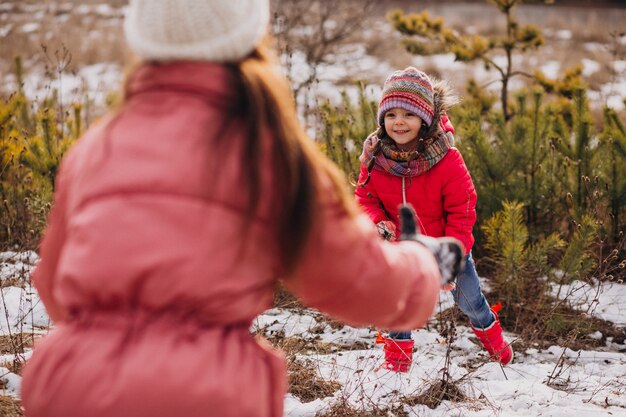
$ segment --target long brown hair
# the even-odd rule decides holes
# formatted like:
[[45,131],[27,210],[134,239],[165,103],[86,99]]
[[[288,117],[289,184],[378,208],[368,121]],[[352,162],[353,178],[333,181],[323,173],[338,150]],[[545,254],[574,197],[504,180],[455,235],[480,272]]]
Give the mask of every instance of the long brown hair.
[[298,121],[293,96],[286,78],[280,73],[272,55],[268,38],[243,61],[231,65],[231,69],[239,83],[241,106],[237,106],[245,113],[248,152],[244,153],[241,166],[250,182],[248,189],[248,218],[252,218],[260,198],[259,176],[260,170],[268,168],[260,166],[259,158],[250,158],[249,155],[257,155],[261,146],[261,134],[268,128],[274,139],[272,149],[272,169],[276,170],[277,189],[281,190],[277,200],[273,202],[279,220],[273,233],[288,273],[292,271],[297,263],[308,240],[316,219],[316,211],[320,201],[321,193],[319,177],[329,178],[336,194],[335,200],[339,200],[348,213],[353,213],[353,203],[348,195],[346,182],[338,169],[317,148],[313,142],[306,134]]

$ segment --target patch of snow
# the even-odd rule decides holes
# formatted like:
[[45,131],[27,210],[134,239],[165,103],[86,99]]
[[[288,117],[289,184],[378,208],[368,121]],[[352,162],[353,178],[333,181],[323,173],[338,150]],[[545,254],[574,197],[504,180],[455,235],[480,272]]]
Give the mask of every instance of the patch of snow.
[[108,4],[99,4],[94,7],[94,12],[97,14],[101,16],[108,17],[114,17],[118,15],[119,15],[119,13],[117,9],[115,9]]
[[327,400],[321,399],[316,399],[307,403],[303,403],[291,394],[287,394],[284,401],[284,417],[314,417],[326,411],[330,408]]
[[30,18],[30,19],[36,22],[36,21],[40,21],[44,19],[45,18],[47,14],[46,11],[42,10],[37,10]]
[[20,392],[21,378],[20,376],[13,373],[8,369],[4,367],[0,367],[0,379],[4,384],[3,392],[11,396],[18,396]]
[[428,57],[428,61],[443,74],[444,74],[448,71],[462,70],[466,66],[463,63],[455,60],[455,56],[452,52],[447,54],[439,54],[433,55]]
[[621,111],[625,109],[625,105],[624,102],[625,96],[623,95],[612,95],[607,98],[606,102],[606,106],[613,109],[617,111]]
[[0,27],[0,38],[7,36],[11,31],[13,29],[14,25],[10,24],[7,25],[2,27]]
[[32,33],[38,31],[40,28],[40,24],[38,23],[28,23],[24,25],[23,25],[21,29],[22,32],[25,33]]
[[[262,330],[266,336],[279,335],[336,344],[339,348],[329,355],[303,351],[297,355],[299,359],[312,361],[320,377],[338,382],[341,388],[331,396],[304,403],[290,393],[284,397],[284,415],[291,417],[313,417],[330,409],[335,402],[344,401],[356,409],[369,410],[397,405],[402,398],[420,394],[440,379],[448,361],[450,377],[468,399],[461,402],[444,401],[433,410],[423,405],[402,406],[408,415],[485,417],[495,415],[518,417],[550,416],[557,417],[612,415],[624,417],[626,404],[626,384],[622,381],[626,371],[626,355],[624,345],[607,342],[607,349],[599,351],[575,351],[557,346],[543,350],[532,348],[516,352],[514,362],[504,368],[490,361],[469,327],[460,322],[456,327],[456,336],[452,345],[447,347],[446,340],[437,331],[434,321],[428,328],[412,330],[415,346],[413,364],[407,373],[395,373],[381,367],[383,360],[382,346],[375,344],[376,329],[347,326],[330,326],[317,311],[309,309],[295,311],[272,307],[255,320],[251,330]],[[626,317],[621,307],[626,299],[626,285],[606,284],[600,289],[576,281],[561,292],[569,294],[569,299],[580,299],[580,306],[595,302],[593,313],[608,318]],[[33,307],[34,327],[48,325],[48,319],[36,295],[15,286],[2,290],[10,321],[23,322],[24,310]],[[21,377],[4,368],[0,368],[0,379],[5,381],[7,395],[19,396]],[[34,253],[0,252],[1,261],[36,263],[37,258]],[[442,292],[438,310],[442,310],[453,304],[450,292]],[[0,361],[10,362],[14,355],[4,355]],[[506,332],[507,339],[514,342],[516,335]],[[358,350],[343,350],[342,347],[358,346]],[[598,331],[589,337],[602,338]],[[558,366],[562,357],[566,366]],[[33,351],[27,351],[24,357],[29,357]]]
[[558,61],[554,60],[550,60],[545,62],[541,67],[540,65],[540,70],[549,78],[554,79],[558,78],[560,69],[562,64]]
[[600,91],[595,91],[589,90],[588,95],[591,101],[603,106],[605,105],[619,111],[623,110],[625,107],[624,100],[626,97],[626,78],[622,78],[614,82],[605,84],[601,86]]
[[33,251],[25,251],[21,252],[9,251],[4,252],[0,252],[0,262],[13,262],[17,261],[22,262],[27,262],[34,265],[35,263],[39,261],[39,257],[37,253]]
[[607,45],[596,42],[587,42],[583,44],[583,47],[586,51],[593,52],[599,51],[606,50],[606,46]]
[[560,299],[567,299],[570,305],[578,310],[586,312],[591,315],[612,322],[616,325],[621,326],[626,326],[626,285],[612,282],[601,283],[597,283],[593,286],[588,283],[580,281],[575,281],[568,285],[564,285],[559,289],[559,285],[553,284],[552,288],[552,294]]
[[34,288],[29,286],[25,288],[11,286],[9,287],[0,288],[0,334],[5,334],[19,332],[28,332],[36,330],[40,328],[49,326],[49,319],[44,307],[39,298]]
[[594,60],[583,58],[581,62],[583,66],[582,75],[586,77],[587,77],[601,70],[601,64]]
[[505,67],[507,64],[507,57],[504,55],[500,55],[493,57],[493,59],[492,59],[495,64],[501,67]]
[[55,18],[57,22],[61,24],[65,23],[70,20],[71,15],[68,13],[64,13],[57,15]]
[[11,279],[27,279],[35,264],[38,260],[38,255],[34,252],[30,251],[28,252],[23,252],[19,253],[13,252],[4,252],[0,253],[0,281]]
[[603,336],[603,335],[600,331],[596,331],[586,336],[594,340],[601,340]]
[[[73,102],[82,102],[86,99],[92,101],[97,108],[105,105],[107,95],[118,88],[121,82],[122,70],[117,64],[103,63],[83,67],[76,74],[64,73],[60,77],[53,79],[45,75],[41,69],[33,69],[25,74],[23,89],[27,97],[36,103],[41,101],[50,96],[53,91],[57,91],[64,104],[68,105]],[[10,92],[17,91],[18,87],[16,81],[15,75],[11,73],[5,77],[5,90]]]
[[73,8],[74,13],[81,15],[85,15],[90,13],[92,9],[91,6],[90,6],[86,4],[81,4],[78,6]]
[[561,29],[563,30],[558,30],[556,33],[556,38],[562,40],[571,40],[573,36],[571,30]]
[[626,60],[614,60],[612,64],[613,70],[618,74],[622,74],[623,77],[626,73]]

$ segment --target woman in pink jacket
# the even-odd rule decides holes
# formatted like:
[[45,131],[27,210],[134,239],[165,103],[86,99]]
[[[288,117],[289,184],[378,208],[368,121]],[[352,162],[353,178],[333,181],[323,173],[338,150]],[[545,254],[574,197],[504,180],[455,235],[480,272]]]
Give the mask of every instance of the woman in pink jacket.
[[67,155],[58,174],[55,201],[40,250],[42,258],[32,278],[55,326],[35,348],[23,374],[22,398],[27,417],[120,417],[281,416],[287,376],[282,357],[248,331],[254,318],[270,306],[279,279],[305,303],[350,323],[407,329],[422,326],[433,312],[440,285],[440,272],[432,252],[415,241],[391,243],[380,240],[375,228],[352,204],[339,174],[320,154],[298,124],[288,84],[271,60],[261,41],[267,30],[269,11],[268,0],[131,0],[124,25],[129,46],[144,61],[127,80],[123,106],[90,129]]
[[[446,115],[446,111],[456,101],[444,82],[433,83],[428,75],[412,67],[408,67],[389,76],[384,84],[378,111],[378,121],[380,128],[366,139],[361,157],[361,169],[359,183],[355,191],[358,203],[377,226],[382,236],[390,240],[396,240],[398,227],[398,206],[409,203],[415,209],[418,226],[422,234],[434,237],[450,236],[461,241],[467,254],[464,269],[456,280],[457,288],[452,291],[457,304],[467,316],[475,333],[494,360],[507,364],[512,360],[513,352],[509,343],[504,339],[496,311],[491,310],[482,292],[471,253],[474,240],[472,229],[476,220],[475,206],[477,198],[470,174],[459,151],[454,146],[454,130]],[[410,332],[392,332],[385,340],[385,366],[396,371],[407,371],[410,364],[413,345]]]

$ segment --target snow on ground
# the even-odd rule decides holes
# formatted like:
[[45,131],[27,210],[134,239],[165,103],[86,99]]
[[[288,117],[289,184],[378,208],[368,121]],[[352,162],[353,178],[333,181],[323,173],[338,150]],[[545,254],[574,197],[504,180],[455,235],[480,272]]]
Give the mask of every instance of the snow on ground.
[[571,306],[579,310],[588,312],[592,315],[614,323],[620,326],[626,326],[626,285],[615,283],[608,283],[592,285],[588,283],[579,281],[575,281],[571,284],[560,287],[554,285],[552,293],[562,299],[567,298]]
[[[543,351],[533,349],[516,353],[514,363],[504,368],[495,363],[484,361],[486,355],[475,342],[471,329],[459,325],[457,338],[452,348],[451,378],[461,380],[460,387],[468,399],[461,403],[444,402],[434,410],[422,405],[404,407],[410,416],[555,416],[626,416],[626,348],[621,346],[621,351],[584,351],[576,352],[556,346]],[[380,368],[383,354],[381,347],[374,344],[375,334],[374,329],[355,329],[347,326],[339,330],[328,329],[319,335],[309,332],[318,325],[313,311],[296,314],[284,310],[272,309],[257,319],[257,326],[265,329],[265,334],[270,335],[276,332],[284,332],[285,336],[311,339],[319,336],[322,341],[345,345],[355,342],[368,342],[372,348],[365,350],[341,351],[328,355],[302,354],[301,358],[313,360],[322,379],[338,381],[342,387],[334,396],[304,404],[291,394],[287,396],[285,402],[285,415],[293,417],[312,417],[317,413],[326,410],[337,400],[347,401],[355,408],[372,409],[374,405],[380,408],[398,404],[401,398],[418,395],[441,377],[441,371],[445,366],[447,347],[434,329],[412,331],[417,350],[414,354],[414,363],[408,374],[399,374]],[[485,363],[470,373],[466,368],[467,363]],[[561,355],[565,359],[563,367],[556,366]],[[609,288],[608,292],[623,290],[622,286]],[[549,375],[555,376],[552,385],[548,385]],[[509,340],[514,340],[515,335],[507,333]],[[610,298],[619,304],[620,299]]]
[[[468,399],[461,402],[444,401],[434,410],[423,405],[403,406],[409,416],[458,416],[477,417],[498,416],[525,417],[538,416],[569,417],[626,416],[626,346],[608,341],[604,348],[591,351],[573,351],[555,345],[545,350],[531,349],[516,352],[513,364],[503,368],[487,360],[485,352],[478,345],[470,328],[461,323],[457,327],[457,336],[451,347],[450,375]],[[333,396],[304,403],[289,393],[285,398],[285,417],[311,417],[330,408],[334,402],[345,401],[353,407],[366,410],[398,405],[402,398],[416,396],[440,379],[445,366],[447,346],[433,321],[427,328],[413,331],[416,347],[413,365],[407,374],[398,374],[381,368],[383,354],[381,345],[375,345],[376,329],[331,326],[315,311],[271,308],[255,320],[252,330],[262,329],[266,336],[271,337],[279,333],[287,337],[330,343],[337,347],[330,354],[302,351],[297,359],[311,360],[321,379],[337,381],[342,386]],[[42,332],[49,322],[36,292],[27,284],[22,287],[10,286],[1,289],[2,299],[0,306],[0,334],[8,334],[7,319],[13,334],[17,330]],[[561,289],[560,297],[568,296],[572,303],[593,314],[625,327],[626,285],[614,283],[598,286],[576,282]],[[29,282],[29,274],[38,259],[33,252],[0,252],[0,282]],[[0,356],[0,379],[7,385],[0,394],[19,396],[20,377],[7,368],[16,357],[9,355]],[[453,303],[449,292],[442,292],[438,309],[443,311]],[[509,340],[515,340],[515,334],[505,333]],[[344,350],[356,346],[360,350]],[[22,356],[29,358],[30,350]]]

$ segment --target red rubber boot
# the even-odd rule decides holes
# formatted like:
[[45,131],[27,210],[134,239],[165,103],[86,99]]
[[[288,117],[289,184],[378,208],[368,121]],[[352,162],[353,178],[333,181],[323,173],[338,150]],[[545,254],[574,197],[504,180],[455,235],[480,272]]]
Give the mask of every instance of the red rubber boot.
[[384,343],[384,356],[385,360],[384,367],[395,372],[408,372],[412,362],[414,343],[413,339],[406,339],[402,340],[398,339],[385,338]]
[[502,305],[499,305],[492,308],[496,320],[488,327],[484,329],[477,329],[472,326],[473,331],[490,355],[493,360],[505,365],[511,362],[513,358],[513,351],[511,345],[504,339],[500,322],[497,313]]

